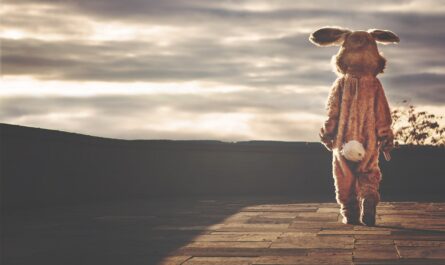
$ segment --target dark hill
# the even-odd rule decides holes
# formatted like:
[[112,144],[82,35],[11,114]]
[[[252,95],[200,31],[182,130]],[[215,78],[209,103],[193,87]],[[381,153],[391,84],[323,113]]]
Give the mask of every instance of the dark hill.
[[[50,206],[69,203],[80,203],[92,201],[175,196],[205,196],[210,197],[232,195],[281,195],[292,196],[302,199],[322,201],[334,201],[333,183],[331,175],[331,154],[318,143],[262,141],[237,142],[233,143],[216,141],[135,140],[124,140],[103,138],[72,133],[4,124],[0,124],[1,188],[3,210],[11,210],[16,208]],[[392,153],[393,160],[389,163],[381,159],[383,178],[381,189],[383,200],[430,200],[445,201],[444,189],[445,183],[445,148],[403,146]]]

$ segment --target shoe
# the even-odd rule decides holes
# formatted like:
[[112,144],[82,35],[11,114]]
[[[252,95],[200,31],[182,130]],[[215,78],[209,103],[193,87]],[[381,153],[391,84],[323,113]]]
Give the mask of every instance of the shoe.
[[360,219],[361,223],[362,223],[367,226],[375,226],[376,220],[376,205],[377,205],[376,201],[372,198],[363,198],[361,204],[361,214]]
[[355,204],[354,206],[346,208],[341,211],[342,217],[343,215],[342,223],[346,224],[357,225],[361,224],[359,219],[360,211],[358,204]]
[[355,217],[349,217],[343,216],[342,223],[350,225],[359,225],[361,224],[358,217],[357,216]]

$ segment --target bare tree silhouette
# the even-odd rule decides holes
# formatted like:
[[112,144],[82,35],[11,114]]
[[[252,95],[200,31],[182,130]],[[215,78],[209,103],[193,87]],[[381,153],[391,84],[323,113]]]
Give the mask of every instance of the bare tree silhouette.
[[406,100],[401,101],[406,105],[394,109],[391,114],[392,114],[393,123],[392,128],[394,132],[396,144],[415,145],[420,145],[445,146],[445,126],[441,125],[440,122],[443,117],[424,111],[418,111],[414,105],[411,104]]

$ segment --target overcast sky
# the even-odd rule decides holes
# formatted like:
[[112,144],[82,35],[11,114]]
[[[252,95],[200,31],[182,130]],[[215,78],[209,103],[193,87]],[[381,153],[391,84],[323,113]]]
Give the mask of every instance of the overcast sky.
[[388,61],[386,72],[380,76],[391,105],[395,107],[404,99],[421,108],[440,114],[445,114],[445,1],[408,0],[388,1],[339,1],[251,0],[239,1],[189,0],[185,1],[155,0],[3,0],[1,7],[1,55],[0,122],[69,131],[108,137],[132,139],[212,139],[228,141],[257,140],[316,141],[319,128],[325,118],[324,107],[329,89],[336,76],[331,70],[330,59],[337,51],[338,47],[321,48],[313,46],[307,39],[312,31],[327,25],[336,25],[356,30],[374,28],[391,30],[400,36],[400,45],[378,46]]

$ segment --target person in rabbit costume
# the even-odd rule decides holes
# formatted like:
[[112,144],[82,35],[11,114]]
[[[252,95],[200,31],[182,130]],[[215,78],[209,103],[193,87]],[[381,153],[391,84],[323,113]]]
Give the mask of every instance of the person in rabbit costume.
[[310,41],[318,46],[326,46],[339,45],[340,49],[333,59],[338,76],[331,89],[326,106],[327,112],[327,118],[320,131],[321,142],[333,153],[333,175],[335,182],[336,199],[340,206],[344,224],[358,224],[362,223],[369,226],[375,225],[376,207],[380,200],[379,185],[382,175],[378,164],[379,150],[383,151],[387,160],[389,160],[389,152],[393,147],[394,136],[391,127],[392,120],[389,106],[382,85],[376,76],[384,71],[386,60],[378,51],[377,42],[385,44],[399,42],[399,38],[392,32],[385,30],[351,31],[347,29],[327,27],[318,30],[310,35]]

